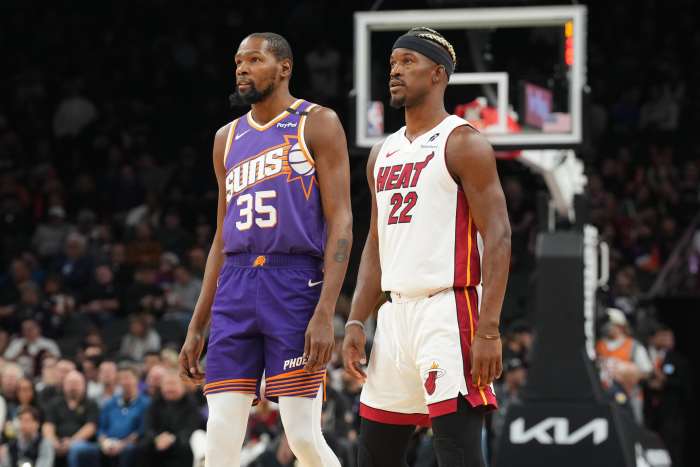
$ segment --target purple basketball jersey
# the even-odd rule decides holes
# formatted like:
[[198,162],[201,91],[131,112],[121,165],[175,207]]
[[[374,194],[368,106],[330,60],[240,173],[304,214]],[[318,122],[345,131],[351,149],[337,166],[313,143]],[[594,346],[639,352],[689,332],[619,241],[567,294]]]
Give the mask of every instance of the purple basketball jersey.
[[225,157],[227,207],[223,227],[224,253],[285,254],[297,254],[323,257],[325,234],[325,224],[317,182],[314,162],[303,138],[304,128],[308,110],[315,105],[300,99],[295,102],[284,112],[263,126],[254,121],[250,112],[233,122],[228,135]]

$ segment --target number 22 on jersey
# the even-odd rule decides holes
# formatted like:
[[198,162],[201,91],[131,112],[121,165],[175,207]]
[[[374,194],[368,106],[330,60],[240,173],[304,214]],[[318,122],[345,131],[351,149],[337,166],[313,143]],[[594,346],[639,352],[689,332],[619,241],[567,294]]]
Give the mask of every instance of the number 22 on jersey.
[[[415,191],[411,191],[403,195],[397,192],[393,194],[390,200],[392,207],[388,220],[389,225],[400,223],[410,223],[412,218],[410,212],[415,206],[418,200],[418,195]],[[398,216],[397,213],[403,204],[405,205]]]

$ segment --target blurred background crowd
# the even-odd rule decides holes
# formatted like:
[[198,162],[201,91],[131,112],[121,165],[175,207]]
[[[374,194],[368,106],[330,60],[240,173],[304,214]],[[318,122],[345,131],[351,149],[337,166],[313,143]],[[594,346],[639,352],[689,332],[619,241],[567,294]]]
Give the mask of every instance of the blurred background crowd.
[[[34,459],[36,466],[158,465],[189,466],[200,456],[207,414],[202,392],[177,378],[177,355],[198,293],[215,225],[216,185],[210,164],[214,131],[234,117],[225,100],[233,85],[233,53],[244,34],[263,29],[283,33],[294,47],[294,94],[334,108],[349,130],[352,59],[352,9],[370,9],[372,2],[328,3],[315,0],[287,3],[259,1],[245,8],[200,5],[193,11],[164,1],[88,3],[71,10],[30,0],[3,4],[0,46],[5,68],[0,84],[0,464],[13,467],[22,459]],[[580,154],[586,162],[591,219],[611,247],[611,283],[599,296],[599,366],[604,387],[613,400],[663,437],[677,465],[684,465],[689,408],[693,406],[692,367],[676,348],[677,321],[657,307],[669,303],[697,308],[700,291],[700,141],[696,137],[700,93],[692,85],[700,75],[700,29],[694,27],[699,5],[689,0],[666,2],[644,0],[627,9],[630,2],[589,6],[589,137]],[[494,457],[505,414],[526,383],[535,312],[531,295],[536,231],[535,194],[545,189],[541,181],[513,161],[498,162],[513,229],[511,277],[503,315],[505,373],[496,388],[502,409],[489,417],[484,442],[489,458]],[[344,375],[339,350],[361,248],[370,221],[363,152],[353,148],[351,161],[356,243],[351,268],[337,310],[335,354],[330,366],[323,427],[330,444],[346,466],[354,465],[360,384]],[[275,405],[264,400],[252,411],[244,454],[246,466],[293,466]],[[410,466],[436,466],[429,430],[418,430],[410,449]],[[521,5],[546,2],[431,1],[387,2],[383,8]]]

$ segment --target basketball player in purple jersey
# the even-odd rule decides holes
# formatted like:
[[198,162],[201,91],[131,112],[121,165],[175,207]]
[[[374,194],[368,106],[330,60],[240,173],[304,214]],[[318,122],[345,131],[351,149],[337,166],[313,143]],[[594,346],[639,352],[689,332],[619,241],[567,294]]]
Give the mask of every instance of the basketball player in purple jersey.
[[[288,85],[292,69],[292,52],[285,38],[273,33],[253,33],[242,41],[236,54],[236,92],[230,97],[234,105],[251,105],[251,111],[218,130],[214,140],[213,161],[219,189],[217,228],[206,266],[202,289],[179,357],[183,377],[203,384],[209,407],[206,466],[238,466],[250,408],[260,394],[261,378],[265,375],[265,397],[279,403],[281,417],[290,447],[302,466],[341,466],[322,436],[320,421],[324,390],[326,364],[330,360],[334,339],[332,321],[336,303],[345,276],[352,235],[349,183],[349,162],[344,131],[334,111],[291,96]],[[211,325],[205,373],[200,369],[199,362],[209,321]]]

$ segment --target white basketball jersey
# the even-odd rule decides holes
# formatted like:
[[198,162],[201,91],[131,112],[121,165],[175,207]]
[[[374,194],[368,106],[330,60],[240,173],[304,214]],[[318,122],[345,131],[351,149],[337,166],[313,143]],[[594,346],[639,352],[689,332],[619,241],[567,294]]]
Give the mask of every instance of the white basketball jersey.
[[445,118],[439,125],[410,142],[405,136],[405,127],[389,136],[382,146],[375,163],[374,172],[378,218],[379,251],[382,274],[381,290],[395,292],[407,296],[424,296],[452,287],[478,286],[481,282],[480,239],[463,190],[448,172],[445,157],[445,147],[449,136],[456,127],[470,124],[465,120],[453,115]]

